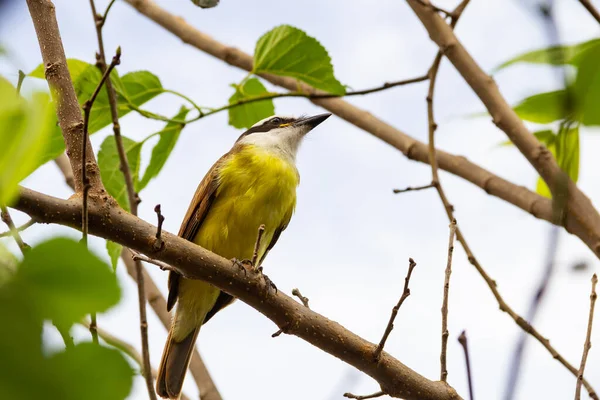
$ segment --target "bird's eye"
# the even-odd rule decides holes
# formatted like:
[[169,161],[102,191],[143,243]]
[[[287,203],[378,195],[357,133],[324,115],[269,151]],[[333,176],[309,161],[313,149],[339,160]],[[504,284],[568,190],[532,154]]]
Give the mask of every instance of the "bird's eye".
[[277,117],[273,118],[270,122],[273,124],[278,125],[282,123],[284,121],[281,118]]

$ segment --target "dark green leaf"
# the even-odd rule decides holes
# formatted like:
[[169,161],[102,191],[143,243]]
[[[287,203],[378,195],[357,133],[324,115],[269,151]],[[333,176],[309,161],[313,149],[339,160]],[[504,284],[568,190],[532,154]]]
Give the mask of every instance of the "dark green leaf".
[[[114,136],[107,136],[103,142],[98,153],[98,164],[100,168],[101,177],[105,187],[109,194],[114,197],[122,208],[129,210],[129,200],[124,177],[120,167],[120,160]],[[142,143],[134,141],[122,135],[123,148],[127,156],[129,167],[134,185],[138,182],[138,177],[140,165],[140,154]]]
[[118,263],[119,258],[121,254],[123,247],[123,246],[117,243],[113,242],[109,240],[106,240],[106,246],[111,262],[113,269],[113,271],[117,271],[116,270]]
[[107,265],[89,251],[81,244],[70,239],[62,238],[56,238],[37,245],[27,253],[15,276],[15,283],[22,295],[28,297],[43,318],[56,321],[62,325],[69,325],[79,321],[86,315],[93,312],[102,312],[118,303],[120,296],[120,290],[115,276]]
[[345,87],[335,78],[330,58],[325,48],[315,39],[309,36],[301,30],[288,25],[281,25],[263,35],[258,41],[255,49],[253,74],[266,73],[283,76],[290,76],[305,82],[314,87],[330,93],[342,95],[345,93]]
[[[238,106],[229,109],[229,124],[239,129],[244,128],[249,128],[255,123],[270,116],[274,115],[275,111],[274,105],[272,99],[258,101],[252,102]],[[230,85],[235,88],[235,93],[229,98],[229,104],[233,104],[244,99],[253,98],[265,95],[269,93],[260,81],[256,78],[252,78],[245,81],[241,87],[234,84]]]
[[532,51],[522,54],[507,61],[495,68],[494,72],[498,71],[516,63],[523,62],[528,63],[558,65],[567,64],[578,65],[581,54],[590,48],[598,46],[600,43],[600,39],[594,39],[589,41],[569,46],[554,46],[547,48]]
[[519,117],[525,120],[537,123],[544,124],[563,119],[569,115],[567,97],[565,89],[557,91],[542,93],[528,97],[515,106],[513,108]]
[[[150,180],[158,175],[165,164],[178,139],[181,132],[185,125],[180,123],[169,122],[162,131],[156,133],[160,136],[158,143],[154,146],[150,160],[142,178],[139,182],[136,189],[138,192],[145,188]],[[184,120],[190,110],[185,107],[181,107],[178,113],[173,119],[176,120]]]
[[55,379],[54,384],[57,390],[53,394],[52,398],[64,400],[121,400],[127,397],[131,389],[133,378],[133,371],[123,355],[117,350],[104,347],[88,342],[79,344],[72,348],[55,355],[48,360],[48,367]]
[[18,183],[35,170],[46,148],[50,134],[50,122],[53,117],[54,111],[50,104],[48,95],[44,93],[36,93],[31,100],[27,101],[17,94],[16,89],[7,81],[0,77],[0,124],[0,145],[2,149],[0,153],[0,204],[8,204],[12,202],[16,193]]

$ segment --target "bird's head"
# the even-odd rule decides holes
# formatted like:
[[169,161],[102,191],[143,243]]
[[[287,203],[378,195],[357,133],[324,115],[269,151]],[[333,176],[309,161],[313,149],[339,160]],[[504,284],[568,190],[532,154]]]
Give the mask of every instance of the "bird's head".
[[258,122],[240,136],[235,144],[248,145],[252,145],[281,153],[290,157],[294,160],[301,142],[305,135],[329,117],[331,113],[326,113],[308,117],[301,117],[297,118],[288,116],[281,116],[275,115],[264,119]]

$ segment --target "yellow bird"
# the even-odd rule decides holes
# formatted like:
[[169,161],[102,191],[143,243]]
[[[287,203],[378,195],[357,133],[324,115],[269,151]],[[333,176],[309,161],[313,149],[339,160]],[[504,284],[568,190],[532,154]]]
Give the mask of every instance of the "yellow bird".
[[[309,117],[299,118],[272,116],[257,123],[240,136],[231,150],[219,159],[204,177],[198,187],[179,231],[180,236],[228,259],[252,260],[258,229],[261,224],[265,225],[257,260],[258,267],[290,221],[296,202],[296,188],[299,183],[299,176],[295,163],[296,154],[304,136],[332,114],[327,113]],[[169,312],[177,301],[178,303],[159,368],[157,382],[157,393],[164,398],[177,399],[180,394],[185,376],[200,328],[219,311],[234,301],[233,297],[204,281],[185,279],[173,272],[169,273],[169,293],[167,305]]]

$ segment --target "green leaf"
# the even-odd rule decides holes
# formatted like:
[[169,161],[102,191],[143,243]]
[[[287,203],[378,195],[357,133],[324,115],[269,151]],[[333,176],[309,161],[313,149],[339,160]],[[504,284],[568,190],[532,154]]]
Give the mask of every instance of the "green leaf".
[[[101,176],[104,185],[109,194],[114,197],[122,208],[129,211],[129,202],[126,184],[122,171],[120,169],[120,160],[114,136],[111,135],[105,138],[98,153],[98,164],[100,168]],[[140,154],[142,143],[134,141],[122,135],[123,148],[126,153],[133,182],[135,186],[138,179],[140,164]]]
[[35,93],[31,100],[27,101],[17,94],[16,89],[6,80],[0,77],[0,129],[0,142],[2,149],[0,153],[0,204],[10,204],[17,192],[17,184],[35,170],[43,154],[50,135],[50,122],[53,117],[54,111],[50,104],[48,95],[44,93]]
[[589,49],[600,45],[600,39],[594,39],[589,41],[569,46],[554,46],[536,50],[525,53],[508,60],[493,70],[495,72],[517,63],[523,62],[527,63],[556,65],[569,64],[576,65],[579,63],[581,54]]
[[598,67],[600,64],[600,46],[596,46],[588,49],[581,55],[579,68],[577,74],[574,85],[574,94],[577,100],[579,119],[584,125],[592,126],[596,126],[600,125],[600,91],[600,70]]
[[58,388],[57,392],[52,392],[52,398],[74,400],[84,399],[89,400],[116,400],[125,399],[131,390],[133,378],[133,371],[123,355],[117,350],[104,347],[89,342],[79,344],[72,348],[55,355],[48,360],[48,370],[54,378],[54,386]]
[[330,58],[326,50],[316,39],[309,36],[301,30],[288,25],[281,25],[264,34],[258,41],[255,48],[253,74],[267,73],[282,76],[290,76],[305,82],[314,87],[333,94],[345,95],[345,87],[335,78]]
[[570,113],[568,109],[567,95],[565,89],[557,91],[542,93],[528,97],[523,100],[513,108],[519,117],[525,120],[537,123],[544,124],[566,118]]
[[[160,136],[158,143],[153,147],[151,158],[142,178],[138,183],[136,189],[138,192],[145,188],[151,179],[157,176],[165,164],[170,154],[176,143],[185,124],[172,122],[168,122],[163,130],[155,134]],[[190,109],[182,106],[177,114],[173,118],[173,120],[184,120]],[[153,137],[154,135],[149,136]]]
[[68,326],[79,321],[86,315],[93,312],[103,312],[117,303],[120,297],[120,290],[115,276],[107,265],[94,255],[81,244],[70,239],[62,238],[56,238],[37,245],[25,254],[23,261],[15,276],[14,283],[23,297],[30,298],[42,319],[50,319],[62,325]]
[[[579,127],[575,126],[574,128],[568,129],[561,129],[557,135],[553,135],[554,140],[546,144],[562,170],[566,172],[573,182],[577,182],[579,175],[580,154]],[[541,195],[548,198],[552,197],[550,190],[541,177],[537,181],[536,191]]]
[[117,243],[113,242],[109,240],[106,240],[106,248],[110,257],[113,270],[115,272],[118,264],[118,261],[122,251],[123,247],[123,246]]
[[[272,99],[267,99],[237,106],[229,109],[229,124],[239,129],[244,128],[250,128],[254,123],[270,116],[274,115],[275,111],[274,105]],[[235,93],[229,99],[229,104],[233,104],[244,99],[260,97],[269,93],[260,81],[256,78],[252,78],[245,81],[242,86],[232,84],[231,86],[235,88]]]

